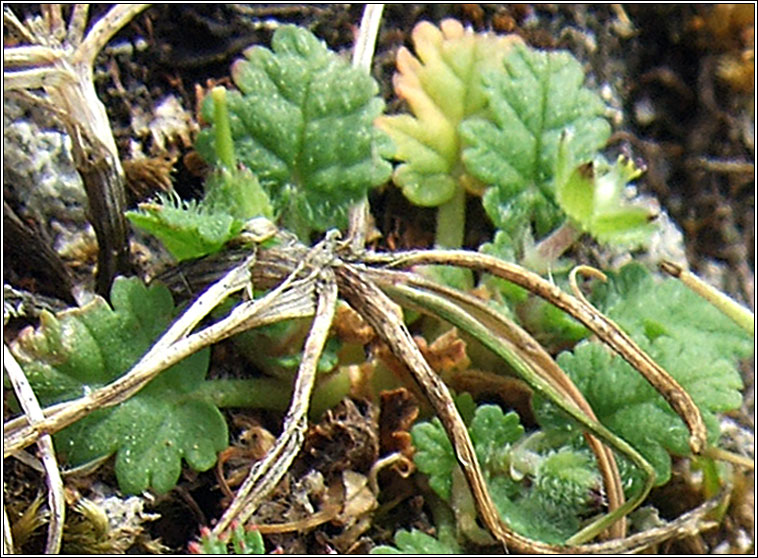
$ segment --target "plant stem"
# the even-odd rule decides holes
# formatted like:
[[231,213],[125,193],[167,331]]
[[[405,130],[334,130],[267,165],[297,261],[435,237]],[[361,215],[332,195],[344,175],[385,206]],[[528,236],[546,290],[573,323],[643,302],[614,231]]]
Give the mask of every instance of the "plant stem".
[[236,169],[236,159],[230,126],[226,96],[226,90],[223,86],[213,87],[211,94],[214,104],[214,115],[215,147],[217,155],[222,165],[230,171]]
[[581,236],[582,232],[570,223],[566,222],[556,229],[548,236],[542,240],[525,254],[522,263],[524,266],[540,274],[548,272],[552,266],[564,252],[574,244]]
[[[452,198],[437,208],[435,242],[436,247],[443,248],[457,249],[462,247],[465,235],[466,191],[459,180]],[[473,274],[470,270],[461,269],[448,266],[429,266],[428,269],[430,277],[441,283],[451,285],[463,290],[471,289],[474,283]]]
[[292,388],[288,383],[279,379],[269,378],[250,378],[248,379],[215,379],[204,382],[198,389],[198,393],[214,403],[218,407],[225,408],[236,407],[255,408],[280,411],[286,409],[290,400]]
[[[219,379],[207,380],[199,389],[200,394],[221,408],[253,408],[280,411],[286,410],[290,402],[292,394],[291,382],[283,378],[260,377],[244,379]],[[348,370],[341,368],[331,374],[319,376],[311,398],[311,418],[316,419],[326,410],[333,407],[349,394],[351,385]]]
[[465,221],[466,199],[465,190],[462,185],[458,184],[452,198],[438,207],[435,240],[436,247],[453,248],[453,249],[462,247],[465,233]]

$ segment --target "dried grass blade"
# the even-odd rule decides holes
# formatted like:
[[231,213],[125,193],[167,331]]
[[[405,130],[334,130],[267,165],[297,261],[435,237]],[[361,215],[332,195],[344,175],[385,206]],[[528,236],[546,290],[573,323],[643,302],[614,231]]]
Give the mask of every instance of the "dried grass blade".
[[612,321],[601,313],[558,288],[538,275],[519,266],[488,255],[460,250],[427,250],[393,254],[371,254],[365,259],[378,263],[386,263],[393,267],[408,267],[414,265],[439,264],[458,266],[487,272],[512,282],[543,298],[581,322],[586,326],[644,376],[649,383],[662,395],[687,426],[690,432],[689,445],[694,454],[699,454],[706,446],[706,429],[699,410],[689,394],[659,365],[648,355],[622,330]]

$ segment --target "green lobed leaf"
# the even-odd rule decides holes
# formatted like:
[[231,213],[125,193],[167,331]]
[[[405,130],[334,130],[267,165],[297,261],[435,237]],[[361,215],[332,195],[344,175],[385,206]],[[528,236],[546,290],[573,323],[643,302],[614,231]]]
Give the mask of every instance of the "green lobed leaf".
[[614,165],[610,165],[601,157],[575,168],[571,166],[575,158],[571,155],[570,134],[565,134],[559,145],[555,180],[556,198],[563,211],[584,231],[589,233],[600,242],[632,246],[645,243],[655,226],[650,222],[655,216],[648,208],[627,204],[622,197],[624,189],[629,182],[643,173],[632,162],[620,155]]
[[[597,305],[619,325],[690,394],[700,410],[707,427],[709,443],[716,444],[719,433],[717,413],[739,408],[742,401],[742,378],[736,365],[739,358],[748,356],[753,349],[752,338],[730,320],[673,278],[658,282],[639,264],[629,264],[610,278],[609,284],[597,287],[594,298]],[[602,423],[634,446],[655,468],[658,486],[667,483],[671,473],[671,455],[690,456],[687,427],[665,401],[635,369],[599,343],[584,341],[571,352],[563,352],[556,360],[582,392]],[[559,428],[566,423],[551,405],[537,398],[534,409],[543,428]]]
[[[237,158],[257,176],[277,211],[283,215],[286,224],[302,236],[313,229],[323,231],[332,227],[345,225],[348,206],[365,196],[369,188],[385,182],[391,173],[391,165],[380,156],[388,147],[388,139],[371,123],[384,110],[376,82],[362,70],[355,68],[331,51],[307,30],[286,24],[275,31],[270,50],[256,45],[245,51],[245,59],[234,63],[231,75],[241,92],[229,92],[228,99],[230,122]],[[214,131],[210,128],[201,132],[195,148],[209,161],[216,162]],[[213,123],[213,101],[209,96],[203,108],[203,117]]]
[[126,216],[133,224],[151,234],[160,240],[173,257],[180,261],[199,257],[218,252],[225,244],[239,233],[244,225],[243,221],[226,212],[209,212],[202,206],[193,201],[180,203],[177,199],[159,195],[159,203],[140,203],[138,211],[127,211]]
[[503,70],[486,72],[483,77],[488,103],[488,118],[474,117],[463,121],[459,128],[464,142],[463,161],[469,173],[486,184],[492,185],[485,194],[483,202],[485,209],[495,225],[502,230],[513,232],[533,221],[540,237],[556,226],[561,218],[561,212],[556,204],[553,180],[560,139],[566,130],[571,132],[571,150],[574,166],[593,157],[605,144],[610,133],[610,125],[602,116],[605,107],[597,95],[582,85],[584,74],[580,63],[568,52],[545,52],[518,45],[503,58]]
[[652,341],[662,334],[709,351],[714,361],[720,358],[734,359],[750,356],[754,349],[753,338],[704,299],[673,278],[658,281],[645,267],[637,263],[629,263],[618,272],[610,275],[609,283],[599,283],[593,293],[592,302],[632,335],[644,335]]
[[429,483],[433,490],[443,499],[449,501],[451,497],[452,481],[452,473],[457,464],[453,448],[440,421],[436,417],[430,422],[425,422],[414,425],[411,431],[413,444],[417,450],[414,456],[414,462],[419,470],[429,476]]
[[396,547],[385,545],[376,546],[369,552],[372,554],[430,554],[434,555],[461,554],[462,550],[457,544],[447,543],[441,541],[416,529],[410,531],[404,530],[400,530],[395,533],[394,540]]
[[448,19],[441,22],[439,28],[428,22],[421,22],[413,28],[412,37],[417,59],[404,46],[397,52],[397,72],[392,80],[396,94],[408,103],[413,116],[406,114],[379,117],[375,123],[392,138],[395,148],[393,157],[403,162],[394,173],[393,180],[412,203],[422,206],[438,206],[450,200],[459,184],[471,183],[471,177],[463,176],[458,125],[463,119],[482,112],[487,102],[482,85],[481,76],[484,71],[496,67],[510,47],[522,40],[513,34],[507,37],[490,34],[478,34],[464,28],[457,20]]
[[484,467],[501,466],[498,462],[503,452],[523,436],[524,430],[520,424],[518,415],[513,412],[505,414],[499,406],[493,405],[484,405],[477,408],[469,429],[472,441],[476,450],[478,459]]
[[[97,410],[55,435],[56,447],[70,465],[76,466],[116,452],[115,470],[121,490],[126,493],[139,493],[149,488],[166,493],[174,487],[180,475],[182,457],[194,470],[205,471],[214,465],[217,452],[228,445],[228,436],[226,422],[217,407],[195,393],[204,381],[209,361],[209,352],[206,348],[163,372],[133,397],[113,407]],[[167,288],[156,285],[147,287],[138,279],[116,278],[111,291],[111,307],[100,296],[80,309],[67,310],[56,316],[45,314],[38,329],[26,328],[11,347],[41,402],[44,406],[75,398],[109,383],[123,374],[144,354],[170,323],[174,314],[173,301]]]

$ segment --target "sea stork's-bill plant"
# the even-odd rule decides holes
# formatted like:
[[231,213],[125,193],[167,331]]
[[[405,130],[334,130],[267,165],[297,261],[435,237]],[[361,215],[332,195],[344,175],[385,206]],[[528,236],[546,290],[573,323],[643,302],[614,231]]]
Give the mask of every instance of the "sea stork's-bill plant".
[[[348,208],[391,175],[387,154],[401,161],[393,178],[413,204],[439,207],[438,244],[451,248],[462,245],[464,192],[482,193],[485,210],[499,231],[482,252],[518,256],[521,240],[535,233],[540,238],[566,223],[602,242],[639,243],[650,230],[650,211],[626,204],[623,187],[640,172],[623,158],[611,166],[599,153],[611,132],[599,97],[583,85],[584,73],[570,53],[536,51],[516,40],[476,35],[450,20],[438,28],[422,23],[412,33],[419,60],[401,49],[395,87],[415,115],[380,116],[383,108],[375,81],[349,65],[306,30],[286,25],[274,33],[271,50],[253,46],[231,70],[238,91],[214,90],[202,109],[205,120],[214,123],[199,137],[197,148],[214,166],[202,201],[187,203],[165,198],[129,214],[131,221],[158,236],[178,260],[217,252],[254,217],[276,219],[308,245],[311,233],[345,225]],[[583,416],[536,375],[520,371],[543,397],[534,400],[541,431],[525,434],[517,416],[494,407],[478,407],[468,426],[475,453],[501,518],[518,533],[551,544],[569,543],[587,515],[600,511],[598,472],[581,436],[580,424],[631,457],[621,467],[628,494],[639,496],[652,485],[652,476],[641,480],[636,469],[654,470],[659,485],[670,477],[670,455],[690,456],[691,434],[669,404],[622,359],[612,355],[596,341],[584,340],[589,330],[562,322],[569,334],[560,341],[572,348],[557,359],[588,400],[601,422]],[[182,457],[196,470],[208,469],[228,440],[213,381],[205,380],[208,353],[199,353],[161,374],[127,402],[94,413],[57,434],[60,447],[74,465],[116,452],[116,472],[124,491],[169,490],[178,479]],[[706,423],[708,444],[718,444],[716,413],[739,407],[741,382],[734,361],[752,350],[749,337],[673,280],[657,283],[647,271],[631,265],[594,293],[594,300],[690,392]],[[57,318],[45,314],[39,332],[26,331],[13,348],[44,405],[66,400],[108,382],[129,368],[172,318],[173,304],[167,291],[131,280],[116,281],[109,306],[102,299]],[[321,289],[336,288],[387,341],[410,338],[396,314],[386,311],[378,285],[401,300],[423,306],[462,328],[502,357],[508,350],[484,325],[483,314],[450,309],[455,298],[420,284],[404,286],[409,276],[378,267],[403,264],[392,255],[362,255],[366,266],[352,266],[357,254],[342,262],[334,253],[323,261]],[[473,518],[474,508],[449,438],[454,420],[448,417],[444,433],[440,422],[418,425],[413,431],[418,469],[429,476],[432,489],[453,507],[465,537],[478,542],[488,539]],[[443,545],[415,534],[395,538],[401,548],[458,548],[448,535]],[[490,292],[524,302],[525,291],[489,282]],[[450,262],[495,272],[497,264],[468,264],[448,251]],[[306,257],[309,249],[295,243],[290,247]],[[435,407],[441,415],[449,408],[437,400]],[[394,140],[394,151],[381,129]],[[416,261],[432,261],[416,253]]]
[[[391,167],[381,156],[388,146],[386,138],[371,123],[383,111],[384,102],[377,96],[379,89],[374,79],[327,48],[324,43],[304,29],[289,25],[276,30],[272,39],[271,50],[258,46],[251,47],[232,67],[232,77],[239,90],[230,92],[228,101],[231,133],[239,162],[254,173],[271,200],[276,214],[284,226],[307,242],[311,231],[322,232],[330,228],[346,226],[348,207],[365,197],[369,189],[383,183],[389,178]],[[202,115],[215,125],[200,134],[196,148],[206,159],[215,164],[221,157],[215,128],[226,125],[216,119],[213,109],[214,99],[208,99]]]
[[140,211],[127,213],[132,222],[159,237],[177,259],[189,259],[217,251],[242,230],[245,220],[259,216],[275,218],[307,243],[312,231],[323,232],[329,228],[346,226],[349,206],[366,197],[368,190],[389,179],[391,165],[380,156],[388,149],[387,138],[371,124],[384,108],[375,80],[341,58],[305,29],[288,25],[277,29],[272,39],[271,50],[258,46],[251,47],[232,67],[232,77],[239,91],[214,91],[203,105],[203,118],[213,124],[200,134],[196,148],[216,169],[205,183],[205,196],[201,202],[178,202],[165,197],[158,203],[141,204]]

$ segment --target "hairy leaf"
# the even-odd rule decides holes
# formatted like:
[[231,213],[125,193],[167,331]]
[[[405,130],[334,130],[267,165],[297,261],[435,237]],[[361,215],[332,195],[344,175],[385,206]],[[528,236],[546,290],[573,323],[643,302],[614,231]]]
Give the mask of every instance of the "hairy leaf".
[[[597,305],[630,334],[641,347],[690,393],[702,414],[708,430],[709,444],[717,443],[719,428],[716,413],[738,408],[741,403],[742,380],[736,365],[737,358],[748,356],[752,350],[752,339],[746,333],[702,299],[674,279],[657,282],[641,265],[631,264],[626,266],[605,285],[598,287],[594,298]],[[561,353],[557,361],[583,393],[600,421],[611,430],[632,444],[655,468],[658,485],[666,483],[671,475],[671,455],[690,456],[688,430],[682,421],[647,381],[625,361],[597,342],[580,343],[572,352]],[[553,405],[537,399],[535,406],[539,422],[546,428],[566,427],[566,420],[556,415]]]
[[205,195],[201,202],[181,202],[176,194],[170,198],[159,196],[158,203],[140,204],[138,211],[130,211],[125,214],[134,224],[160,239],[177,260],[196,258],[219,251],[224,244],[235,237],[241,231],[244,222],[255,217],[272,218],[272,210],[269,199],[256,178],[247,168],[237,166],[230,129],[226,98],[226,89],[217,86],[212,92],[217,125],[215,129],[219,161],[219,165],[207,178],[204,185]]
[[[303,237],[312,229],[323,231],[332,227],[346,225],[346,214],[350,205],[365,196],[370,187],[383,183],[389,178],[391,167],[380,155],[388,146],[387,138],[371,123],[383,110],[383,101],[377,96],[378,86],[373,79],[332,52],[307,30],[286,24],[273,34],[271,50],[256,45],[245,51],[245,59],[237,61],[232,68],[232,77],[241,92],[230,92],[228,96],[231,130],[238,160],[255,174],[271,199],[276,211],[282,214],[286,224]],[[213,128],[201,132],[196,147],[207,160],[216,162]],[[213,99],[208,97],[202,115],[213,123]]]
[[175,197],[159,196],[158,203],[141,203],[138,211],[129,211],[125,214],[133,224],[158,238],[177,261],[191,259],[218,252],[224,245],[241,231],[244,222],[225,212],[212,213],[194,201],[181,202]]
[[395,171],[393,180],[412,203],[422,206],[438,206],[452,198],[459,182],[470,185],[472,177],[462,175],[458,126],[464,118],[482,113],[487,101],[482,86],[482,71],[497,67],[512,44],[522,42],[516,35],[505,37],[488,34],[477,34],[465,29],[457,20],[443,20],[438,28],[428,22],[422,22],[413,27],[412,38],[418,59],[403,47],[397,52],[397,72],[392,80],[396,94],[408,103],[413,116],[407,114],[378,117],[376,124],[390,135],[395,145],[394,158],[404,162]]
[[[56,448],[73,467],[116,452],[115,470],[121,490],[127,493],[139,493],[150,487],[159,493],[171,490],[179,479],[182,457],[197,471],[208,470],[216,462],[216,453],[227,446],[228,438],[226,422],[217,407],[195,393],[204,382],[209,360],[209,350],[203,350],[164,371],[133,397],[113,407],[97,410],[55,435]],[[141,357],[170,323],[174,313],[173,303],[169,290],[162,286],[145,287],[139,279],[116,278],[111,291],[111,307],[99,296],[82,308],[64,311],[57,317],[49,313],[42,314],[40,329],[26,328],[11,347],[41,403],[47,405],[75,398],[109,383],[123,374]]]
[[[601,483],[591,455],[585,450],[532,443],[546,438],[538,432],[524,438],[524,431],[515,412],[504,413],[498,406],[481,404],[476,410],[469,429],[476,453],[495,503],[507,524],[522,535],[553,543],[562,543],[579,529],[582,515],[597,511]],[[411,433],[417,450],[414,460],[420,472],[429,475],[429,485],[441,498],[454,505],[453,491],[468,489],[456,484],[454,470],[458,467],[452,447],[439,420],[435,418],[430,422],[420,423],[414,426]]]
[[572,167],[591,159],[605,144],[610,133],[610,126],[602,116],[605,107],[597,95],[582,85],[584,74],[578,61],[569,52],[544,52],[518,45],[503,58],[504,70],[484,72],[484,85],[488,103],[488,118],[475,117],[465,120],[460,127],[461,136],[468,147],[463,150],[463,161],[469,173],[486,184],[495,186],[485,192],[484,206],[493,223],[500,229],[513,232],[533,220],[540,237],[560,222],[561,214],[556,204],[553,177],[555,172],[559,141],[565,131],[571,131]]

